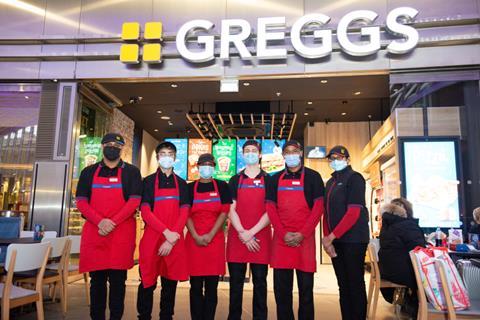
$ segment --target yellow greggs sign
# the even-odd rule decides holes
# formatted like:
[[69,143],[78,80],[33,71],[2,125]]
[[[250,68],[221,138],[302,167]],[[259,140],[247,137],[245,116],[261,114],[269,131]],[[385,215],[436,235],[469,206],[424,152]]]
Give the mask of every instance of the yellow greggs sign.
[[[122,63],[133,64],[139,63],[140,59],[139,58],[140,48],[139,44],[140,38],[140,24],[136,22],[127,22],[122,25],[122,32],[121,37],[123,41],[128,42],[123,44],[122,45],[120,51],[120,59]],[[147,43],[143,43],[143,49],[142,60],[147,63],[161,63],[161,46],[163,31],[163,27],[161,22],[146,22],[143,38]]]

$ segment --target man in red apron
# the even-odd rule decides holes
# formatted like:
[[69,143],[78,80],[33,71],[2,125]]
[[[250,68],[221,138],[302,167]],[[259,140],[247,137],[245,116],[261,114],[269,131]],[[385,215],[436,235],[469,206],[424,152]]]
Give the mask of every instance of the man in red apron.
[[122,135],[111,133],[104,136],[101,142],[104,156],[102,161],[82,170],[77,187],[76,196],[77,207],[86,221],[83,227],[81,241],[79,268],[80,272],[89,272],[91,277],[90,298],[91,298],[90,313],[91,318],[95,320],[104,320],[107,300],[107,280],[109,284],[109,299],[110,319],[121,319],[124,310],[125,284],[128,269],[132,268],[134,263],[133,258],[135,246],[136,225],[135,212],[140,203],[142,191],[142,184],[140,172],[137,168],[122,161],[120,155],[125,142]]
[[225,274],[225,238],[223,228],[232,200],[227,183],[212,178],[215,167],[215,158],[210,154],[202,154],[197,161],[200,179],[189,184],[189,190],[192,207],[187,223],[188,233],[186,239],[186,244],[191,287],[190,292],[190,311],[192,320],[214,320],[217,303],[217,291],[219,276]]
[[170,142],[162,142],[157,146],[156,151],[159,167],[155,173],[145,178],[144,183],[141,209],[142,217],[145,222],[145,228],[143,236],[140,242],[139,253],[139,266],[141,277],[141,282],[138,289],[137,308],[139,320],[151,320],[154,291],[156,287],[158,275],[161,277],[160,320],[171,320],[174,312],[176,290],[178,281],[188,281],[188,272],[184,236],[184,230],[190,207],[190,201],[186,182],[174,173],[173,168],[176,157],[176,146]]
[[227,257],[230,279],[230,289],[229,320],[241,320],[243,291],[247,263],[250,263],[254,288],[253,295],[253,319],[260,320],[266,320],[268,316],[267,301],[267,280],[268,266],[270,259],[270,248],[272,237],[272,233],[265,205],[266,187],[270,177],[260,168],[261,146],[257,140],[247,140],[242,148],[243,156],[246,167],[243,171],[231,178],[229,184],[233,199],[229,214],[230,222],[227,245]]
[[283,147],[283,154],[287,169],[274,175],[270,187],[267,191],[267,212],[274,229],[271,259],[270,263],[274,271],[274,290],[277,307],[277,319],[294,320],[294,316],[292,304],[293,273],[295,269],[297,277],[299,296],[298,320],[314,319],[314,302],[313,295],[314,273],[316,269],[316,247],[314,231],[324,211],[323,205],[324,185],[322,178],[317,172],[303,166],[302,161],[303,149],[299,142],[290,139]]

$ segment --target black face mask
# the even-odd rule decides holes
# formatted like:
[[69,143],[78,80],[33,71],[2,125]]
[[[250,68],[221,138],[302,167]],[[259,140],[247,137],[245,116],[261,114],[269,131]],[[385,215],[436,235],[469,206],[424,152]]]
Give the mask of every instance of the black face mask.
[[107,146],[103,148],[103,153],[106,159],[107,159],[110,161],[114,161],[120,158],[120,155],[121,149],[113,146]]

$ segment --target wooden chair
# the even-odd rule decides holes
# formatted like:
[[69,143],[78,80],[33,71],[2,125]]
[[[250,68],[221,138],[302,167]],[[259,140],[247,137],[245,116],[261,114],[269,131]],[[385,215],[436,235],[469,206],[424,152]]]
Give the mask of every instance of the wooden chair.
[[368,250],[367,250],[370,262],[371,271],[370,272],[370,279],[368,293],[367,301],[368,301],[367,307],[367,311],[368,319],[375,319],[376,315],[376,312],[380,290],[382,288],[406,288],[406,286],[398,284],[385,280],[381,279],[381,277],[378,262],[378,248],[376,242],[372,241],[368,244]]
[[[77,281],[83,278],[85,286],[85,290],[87,305],[90,305],[90,294],[89,287],[90,289],[89,273],[80,273],[78,264],[72,262],[71,258],[70,256],[67,263],[68,267],[68,278],[67,283],[72,283]],[[80,252],[80,244],[81,236],[73,235],[68,236],[71,241],[71,255],[78,255]]]
[[438,260],[435,263],[440,275],[441,282],[443,291],[446,298],[447,306],[448,319],[452,320],[461,319],[480,319],[480,300],[470,300],[471,305],[469,309],[463,310],[455,310],[454,308],[450,290],[447,284],[446,272],[445,268],[446,268],[445,264],[442,261]]
[[[50,289],[50,296],[54,302],[56,298],[57,286],[60,290],[60,298],[63,314],[66,314],[66,280],[68,276],[66,267],[68,267],[66,263],[70,254],[70,244],[71,240],[67,237],[62,237],[60,238],[46,238],[42,239],[42,243],[49,243],[52,248],[49,258],[53,263],[47,265],[43,280],[43,285],[49,285]],[[34,284],[35,278],[23,275],[27,277],[16,279],[17,283],[22,284]]]
[[[37,315],[37,320],[43,320],[44,316],[42,290],[43,284],[43,277],[46,265],[51,249],[49,243],[40,243],[36,244],[12,244],[8,246],[5,267],[7,274],[4,283],[0,283],[0,291],[2,320],[9,320],[10,309],[23,305],[32,303],[36,303]],[[31,290],[13,285],[14,272],[32,271],[30,270],[38,270],[35,280],[35,289]]]

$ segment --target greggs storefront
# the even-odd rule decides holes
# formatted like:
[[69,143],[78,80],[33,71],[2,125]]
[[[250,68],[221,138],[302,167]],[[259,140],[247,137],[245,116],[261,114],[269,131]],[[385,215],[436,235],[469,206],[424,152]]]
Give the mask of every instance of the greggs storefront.
[[126,141],[124,159],[138,166],[145,177],[156,169],[155,146],[165,138],[174,141],[180,154],[174,169],[188,180],[195,179],[195,160],[201,151],[210,150],[218,157],[217,178],[226,180],[243,168],[239,146],[246,138],[259,140],[265,148],[263,168],[272,173],[285,168],[279,151],[285,140],[294,138],[303,142],[305,149],[305,165],[319,172],[326,182],[331,173],[324,152],[338,143],[349,148],[353,168],[363,174],[368,183],[366,197],[370,213],[370,232],[378,233],[377,211],[380,204],[399,196],[407,196],[418,210],[421,226],[425,228],[469,228],[472,209],[480,205],[480,185],[478,124],[480,120],[479,80],[480,76],[480,0],[424,1],[393,0],[371,1],[317,1],[313,0],[253,1],[222,0],[218,1],[0,1],[0,210],[25,216],[26,228],[38,223],[62,234],[79,234],[83,222],[73,198],[80,170],[101,158],[100,139],[107,131],[122,133]]

